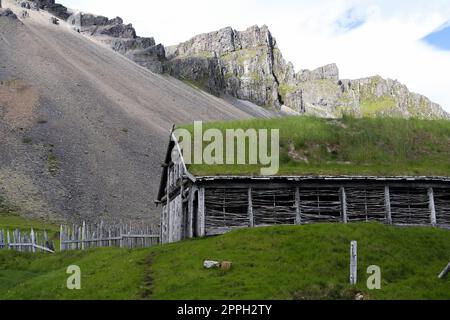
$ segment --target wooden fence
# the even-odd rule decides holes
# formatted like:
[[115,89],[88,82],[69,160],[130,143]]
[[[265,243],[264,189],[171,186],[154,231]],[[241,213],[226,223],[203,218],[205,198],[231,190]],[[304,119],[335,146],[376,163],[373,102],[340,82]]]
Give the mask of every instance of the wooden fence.
[[5,249],[14,250],[22,252],[41,252],[54,253],[54,243],[49,241],[47,233],[45,230],[42,232],[35,232],[33,229],[28,233],[18,229],[14,230],[15,231],[10,232],[10,230],[0,230],[0,249]]
[[79,226],[74,225],[70,226],[60,226],[60,251],[75,250],[85,250],[90,248],[105,247],[116,247],[132,249],[135,248],[147,248],[159,244],[160,240],[159,231],[157,226],[153,226],[135,225],[122,223],[106,225],[102,222],[98,224],[87,224],[84,222]]

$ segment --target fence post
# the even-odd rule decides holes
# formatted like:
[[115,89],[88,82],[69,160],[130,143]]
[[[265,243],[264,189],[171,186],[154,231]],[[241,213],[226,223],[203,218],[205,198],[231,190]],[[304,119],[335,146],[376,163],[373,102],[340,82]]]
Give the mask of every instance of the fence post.
[[35,250],[35,234],[33,229],[31,229],[30,236],[31,240],[30,238],[31,242],[31,252],[33,252],[34,254]]
[[85,250],[86,231],[86,225],[85,221],[83,221],[81,233],[81,249],[84,250]]
[[428,191],[429,202],[430,216],[432,226],[436,226],[437,224],[437,220],[435,206],[434,196],[434,192],[433,188],[429,188]]
[[63,238],[64,240],[63,233],[63,225],[61,225],[60,228],[60,250],[61,252],[64,251]]
[[11,250],[11,244],[10,246],[11,242],[10,232],[8,228],[7,233],[7,238],[8,250]]
[[350,253],[350,284],[352,285],[356,285],[357,281],[357,241],[353,241],[351,242]]
[[392,218],[391,206],[390,195],[390,190],[389,186],[385,186],[385,204],[386,216],[387,224],[391,224],[393,223]]
[[123,230],[122,223],[119,228],[119,233],[120,241],[119,239],[120,248],[124,248],[124,241],[123,234]]

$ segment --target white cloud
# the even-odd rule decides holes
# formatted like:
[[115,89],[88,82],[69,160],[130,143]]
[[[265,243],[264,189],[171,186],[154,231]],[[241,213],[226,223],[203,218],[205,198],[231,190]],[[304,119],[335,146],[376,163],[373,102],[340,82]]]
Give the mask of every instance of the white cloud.
[[[318,0],[314,1],[288,0],[251,0],[247,1],[235,0],[217,2],[209,0],[179,0],[165,1],[129,0],[125,2],[117,0],[58,0],[66,6],[112,17],[117,15],[134,24],[139,34],[145,36],[154,36],[157,41],[167,45],[175,44],[188,39],[196,34],[210,31],[229,26],[242,30],[253,24],[267,24],[276,38],[285,58],[293,62],[297,70],[307,68],[314,68],[334,61],[338,64],[343,78],[358,78],[376,74],[398,80],[404,83],[412,90],[426,95],[450,111],[450,52],[439,51],[421,42],[422,38],[450,19],[450,7],[447,0],[412,0],[408,1],[372,0]],[[365,23],[355,29],[344,31],[336,22],[343,19],[350,24],[352,19],[364,19]]]

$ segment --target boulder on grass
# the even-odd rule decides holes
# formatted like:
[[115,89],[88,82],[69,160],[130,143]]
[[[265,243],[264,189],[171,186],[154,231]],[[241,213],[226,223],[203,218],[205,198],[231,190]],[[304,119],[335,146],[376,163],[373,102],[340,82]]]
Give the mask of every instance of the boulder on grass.
[[209,269],[215,268],[219,268],[220,267],[220,263],[219,262],[206,260],[203,264],[204,268]]

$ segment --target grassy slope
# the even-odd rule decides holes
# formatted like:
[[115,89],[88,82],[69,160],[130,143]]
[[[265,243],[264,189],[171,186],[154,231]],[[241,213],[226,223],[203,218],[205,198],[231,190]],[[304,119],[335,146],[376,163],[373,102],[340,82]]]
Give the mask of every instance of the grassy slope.
[[[330,120],[308,117],[289,117],[284,118],[265,120],[250,120],[204,124],[204,130],[210,128],[217,128],[223,131],[230,128],[280,129],[280,175],[298,174],[315,175],[450,175],[450,121],[424,120],[408,120],[388,118],[372,118],[356,119],[348,117],[337,120]],[[241,165],[191,165],[190,169],[194,174],[203,175],[228,174],[242,175],[247,174],[259,174],[261,166]],[[293,153],[290,145],[295,148]],[[192,125],[185,128],[192,129]]]
[[[262,228],[236,231],[219,237],[189,241],[146,249],[131,251],[120,249],[100,249],[84,252],[68,252],[53,254],[24,254],[0,249],[0,299],[220,299],[332,299],[353,298],[357,291],[363,292],[371,299],[450,299],[450,279],[438,280],[437,275],[450,259],[450,232],[443,230],[415,228],[401,229],[375,224],[322,224],[320,225]],[[359,283],[357,288],[348,287],[348,274],[349,244],[351,240],[359,240]],[[365,269],[372,264],[382,267],[382,291],[372,291],[365,289]],[[64,287],[67,279],[66,268],[72,264],[80,266],[82,273],[82,291],[69,291]],[[233,261],[233,270],[226,272],[219,270],[204,270],[201,263],[206,259],[229,260]]]

